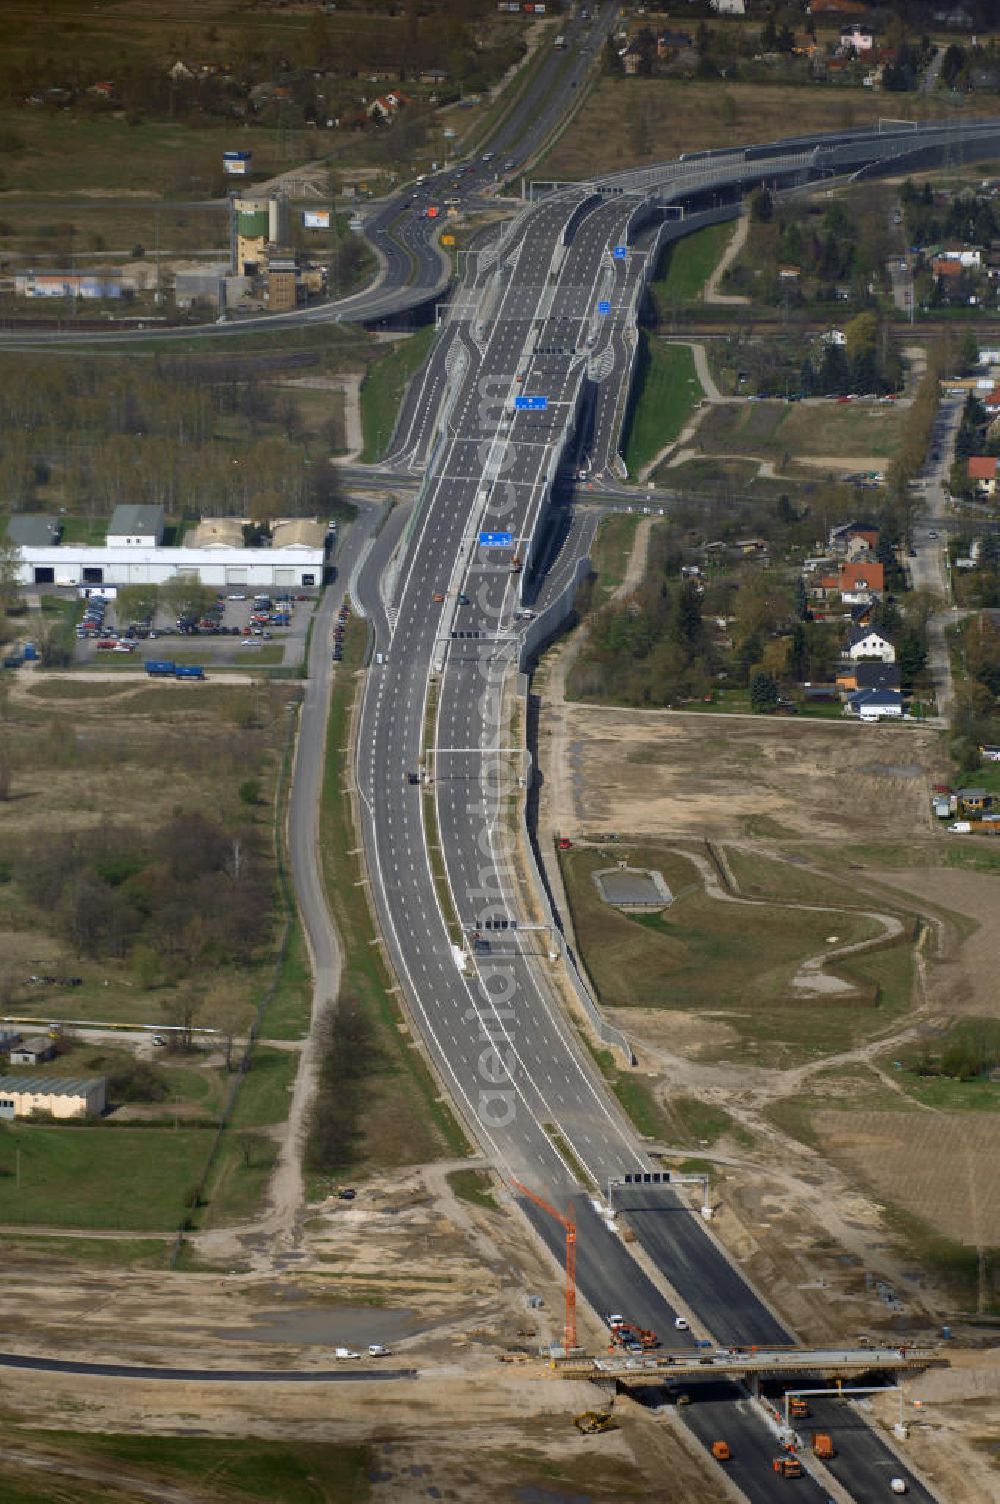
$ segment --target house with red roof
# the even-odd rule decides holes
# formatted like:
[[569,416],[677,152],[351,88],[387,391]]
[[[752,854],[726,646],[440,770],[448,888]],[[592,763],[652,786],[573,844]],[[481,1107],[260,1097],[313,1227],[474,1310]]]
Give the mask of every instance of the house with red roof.
[[998,458],[990,456],[971,456],[968,461],[967,475],[970,480],[976,483],[981,493],[991,497],[996,494]]

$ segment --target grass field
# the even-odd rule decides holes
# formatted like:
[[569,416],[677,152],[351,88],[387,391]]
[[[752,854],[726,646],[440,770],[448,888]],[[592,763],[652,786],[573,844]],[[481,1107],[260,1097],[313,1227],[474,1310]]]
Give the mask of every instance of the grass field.
[[636,365],[635,392],[623,442],[623,456],[630,475],[634,477],[664,446],[675,440],[702,393],[695,372],[693,354],[688,346],[667,345],[643,333]]
[[497,1203],[491,1189],[492,1181],[489,1173],[473,1169],[451,1171],[447,1177],[448,1183],[455,1195],[460,1199],[485,1209],[497,1210]]
[[792,461],[803,455],[830,457],[855,456],[883,460],[893,457],[898,447],[905,415],[896,404],[863,402],[844,404],[827,401],[811,404],[766,402],[724,404],[712,408],[699,426],[695,444],[707,454],[785,457]]
[[[803,87],[657,79],[604,77],[588,97],[585,114],[586,129],[564,133],[544,159],[534,175],[571,180],[662,161],[696,149],[731,146],[738,141],[764,142],[814,130],[836,129],[873,123],[885,110],[884,102],[871,91],[821,87]],[[930,118],[955,112],[945,99],[903,94],[894,98],[893,109],[913,118]],[[643,121],[642,142],[637,142],[635,120]]]
[[[356,1504],[369,1498],[367,1447],[308,1442],[273,1442],[242,1438],[238,1440],[178,1436],[85,1434],[20,1429],[8,1439],[20,1450],[38,1449],[49,1462],[56,1458],[56,1469],[40,1473],[7,1458],[4,1464],[4,1504],[99,1504],[99,1500],[117,1504],[152,1496],[146,1489],[155,1489],[159,1497],[166,1485],[173,1494],[202,1498],[210,1479],[211,1498],[221,1504]],[[105,1472],[107,1481],[99,1488],[73,1479],[74,1468]]]
[[733,224],[725,223],[707,227],[674,243],[666,248],[651,287],[660,321],[667,319],[675,305],[696,301],[701,297],[705,284],[718,262],[733,233]]
[[792,991],[788,983],[803,960],[826,951],[831,931],[841,944],[879,935],[882,930],[863,915],[827,910],[800,910],[782,905],[725,905],[707,896],[695,867],[673,849],[629,846],[630,863],[660,869],[677,899],[662,915],[626,915],[602,903],[591,875],[609,864],[607,853],[581,848],[560,854],[574,926],[600,999],[608,1007],[684,1010],[725,1023],[737,1036],[714,1051],[717,1059],[766,1058],[771,1065],[813,1059],[862,1039],[907,1007],[912,974],[910,947],[903,944],[837,963],[836,972],[854,980],[870,995],[878,986],[878,1005],[816,998]]
[[383,454],[390,440],[407,383],[423,364],[428,354],[436,332],[432,326],[427,326],[402,341],[369,365],[361,386],[360,402],[364,444],[360,459],[364,463],[372,463]]
[[193,1184],[204,1161],[211,1136],[211,1129],[132,1129],[107,1127],[55,1127],[21,1123],[7,1125],[0,1139],[0,1223],[170,1232],[180,1223],[186,1190]]
[[623,580],[632,550],[640,516],[630,513],[620,513],[608,516],[602,519],[590,551],[591,562],[597,577],[594,590],[594,601],[596,605],[603,604]]

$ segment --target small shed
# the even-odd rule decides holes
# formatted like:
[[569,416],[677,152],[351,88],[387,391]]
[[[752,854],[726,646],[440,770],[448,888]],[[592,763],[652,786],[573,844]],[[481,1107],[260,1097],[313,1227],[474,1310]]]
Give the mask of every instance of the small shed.
[[56,1050],[55,1042],[47,1036],[34,1036],[19,1044],[10,1051],[11,1064],[34,1065],[55,1058]]

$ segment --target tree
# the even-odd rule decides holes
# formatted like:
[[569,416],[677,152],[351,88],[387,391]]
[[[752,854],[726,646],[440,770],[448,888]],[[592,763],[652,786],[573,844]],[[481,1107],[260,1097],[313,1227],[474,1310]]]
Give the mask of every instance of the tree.
[[7,613],[16,605],[20,597],[19,575],[21,562],[20,547],[7,539],[2,539],[0,543],[0,611]]
[[214,592],[195,578],[178,575],[161,586],[161,598],[166,609],[179,618],[188,615],[200,618],[214,599]]
[[770,191],[762,187],[751,194],[750,205],[750,213],[753,220],[759,223],[771,223],[774,217],[774,202]]
[[753,674],[750,685],[750,698],[752,710],[756,713],[768,713],[774,710],[778,703],[779,693],[777,681],[771,673],[760,670]]
[[241,802],[249,806],[255,806],[260,803],[261,791],[260,780],[252,778],[243,781],[239,786],[238,793]]
[[116,600],[116,613],[118,621],[127,623],[152,619],[155,614],[160,593],[155,585],[130,585],[119,588]]
[[202,998],[192,990],[184,989],[166,1004],[164,1009],[166,1020],[171,1029],[169,1040],[169,1047],[172,1051],[189,1053],[192,1049],[194,1022],[201,1008]]

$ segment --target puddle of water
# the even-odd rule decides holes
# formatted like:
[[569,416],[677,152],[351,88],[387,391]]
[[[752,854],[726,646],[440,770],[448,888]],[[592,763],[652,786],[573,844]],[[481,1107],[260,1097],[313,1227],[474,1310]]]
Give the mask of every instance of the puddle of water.
[[572,1493],[528,1485],[515,1489],[515,1497],[519,1504],[592,1504],[592,1496],[586,1494]]
[[417,1327],[413,1311],[407,1308],[389,1310],[357,1306],[333,1306],[320,1309],[305,1308],[261,1311],[249,1327],[217,1329],[215,1335],[225,1340],[248,1340],[277,1345],[283,1344],[362,1347],[374,1343],[386,1345],[413,1334]]
[[882,776],[894,777],[906,779],[915,779],[925,776],[925,770],[918,765],[899,765],[885,764],[876,762],[865,767],[862,771]]

